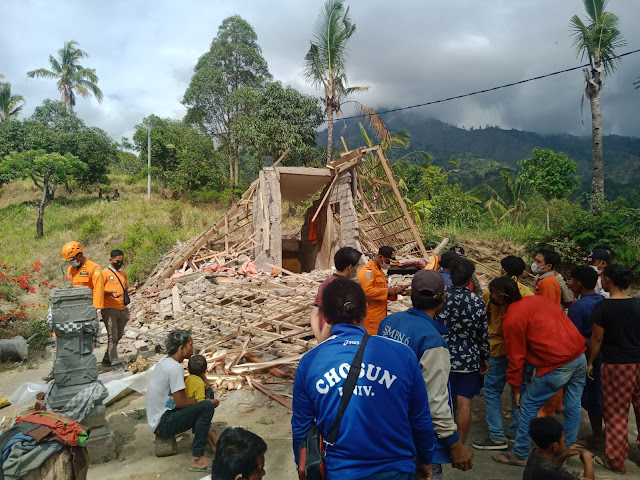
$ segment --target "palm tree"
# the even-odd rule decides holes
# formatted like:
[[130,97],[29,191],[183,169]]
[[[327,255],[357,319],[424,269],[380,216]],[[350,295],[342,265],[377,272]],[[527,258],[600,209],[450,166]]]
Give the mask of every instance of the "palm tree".
[[604,173],[602,139],[602,120],[599,94],[603,86],[602,77],[613,72],[621,62],[614,52],[616,48],[623,47],[626,43],[618,28],[619,20],[615,14],[605,11],[609,0],[583,0],[586,13],[585,24],[581,18],[575,15],[570,19],[570,24],[574,38],[574,45],[580,58],[589,58],[590,68],[583,69],[586,82],[585,93],[590,102],[592,117],[592,146],[593,156],[591,200],[591,207],[594,212],[598,211],[604,199]]
[[20,95],[11,95],[11,84],[7,82],[0,82],[0,122],[6,122],[18,116],[26,103],[24,97]]
[[348,87],[346,74],[347,44],[354,32],[356,27],[349,17],[349,8],[345,7],[342,0],[327,0],[323,10],[318,17],[315,25],[310,48],[305,57],[304,68],[305,79],[310,83],[323,89],[325,109],[324,113],[328,120],[328,137],[327,162],[331,161],[333,146],[333,125],[334,115],[341,114],[341,98],[349,95],[354,92],[367,90],[370,86],[360,86]]
[[90,97],[91,92],[100,103],[103,98],[103,93],[97,85],[98,79],[94,69],[84,68],[79,63],[80,60],[88,57],[87,53],[77,48],[78,43],[74,41],[65,42],[63,49],[58,50],[58,58],[54,58],[51,54],[49,57],[49,62],[51,66],[51,70],[43,68],[27,72],[29,78],[40,77],[54,79],[58,80],[57,84],[59,92],[61,93],[61,100],[67,108],[73,108],[76,103],[76,92],[84,98]]

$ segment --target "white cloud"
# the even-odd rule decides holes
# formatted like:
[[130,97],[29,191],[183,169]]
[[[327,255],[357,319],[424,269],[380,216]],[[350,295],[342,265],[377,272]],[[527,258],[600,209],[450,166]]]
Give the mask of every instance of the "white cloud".
[[[306,93],[320,95],[301,76],[303,58],[308,49],[311,30],[324,1],[262,0],[205,2],[192,0],[82,2],[78,0],[59,0],[55,5],[43,0],[3,0],[3,16],[10,19],[0,32],[0,45],[3,51],[0,70],[13,85],[13,90],[27,97],[26,115],[46,98],[59,98],[54,81],[26,78],[26,70],[48,66],[47,57],[72,38],[91,56],[82,63],[97,70],[105,97],[104,103],[79,98],[77,112],[88,124],[99,126],[111,134],[131,128],[149,113],[181,119],[185,109],[180,103],[198,57],[207,50],[223,18],[238,13],[255,28],[264,55],[275,78]],[[371,91],[355,97],[375,108],[412,105],[490,87],[578,65],[570,36],[569,17],[583,10],[582,0],[455,0],[450,2],[401,0],[350,0],[351,15],[358,27],[350,45],[349,71],[351,84],[371,84]],[[491,124],[545,132],[590,133],[588,105],[585,111],[586,124],[580,122],[579,103],[583,85],[582,72],[576,71],[519,86],[412,111],[466,126]],[[640,91],[633,90],[632,83],[640,74],[640,53],[625,57],[620,69],[607,81],[602,100],[605,132],[640,136],[639,107]],[[618,14],[628,46],[621,52],[640,48],[640,31],[634,24],[640,13],[640,2],[610,2],[608,9]]]

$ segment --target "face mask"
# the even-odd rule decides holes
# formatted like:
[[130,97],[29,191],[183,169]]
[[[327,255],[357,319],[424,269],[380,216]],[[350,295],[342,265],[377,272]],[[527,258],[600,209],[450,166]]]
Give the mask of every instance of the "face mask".
[[598,268],[599,266],[594,265],[590,265],[590,269],[591,268],[597,272],[599,276],[602,273],[600,269]]
[[113,268],[117,270],[120,270],[122,268],[123,264],[122,262],[114,262],[116,263],[112,263]]
[[381,266],[382,269],[386,270],[390,268],[390,263],[383,263]]
[[535,263],[534,262],[531,266],[532,273],[536,274],[536,275],[541,273],[542,267]]
[[74,259],[69,262],[70,265],[74,267],[78,267],[80,265],[80,261],[79,263],[78,261]]

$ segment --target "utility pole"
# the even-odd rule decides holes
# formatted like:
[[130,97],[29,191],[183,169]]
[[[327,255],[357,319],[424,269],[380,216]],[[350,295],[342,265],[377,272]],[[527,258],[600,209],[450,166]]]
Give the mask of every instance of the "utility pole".
[[151,166],[151,123],[152,122],[148,121],[148,176],[147,181],[148,199],[150,199],[151,195],[151,176],[150,172]]

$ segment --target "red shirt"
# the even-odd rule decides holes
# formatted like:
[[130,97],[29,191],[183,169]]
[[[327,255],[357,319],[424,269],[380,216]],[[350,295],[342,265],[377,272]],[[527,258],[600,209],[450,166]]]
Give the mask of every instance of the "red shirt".
[[525,360],[537,367],[537,373],[539,377],[569,363],[586,351],[585,339],[568,317],[551,299],[538,295],[526,297],[510,305],[503,317],[503,332],[505,348],[509,363],[507,374],[507,381],[514,391],[519,393]]

